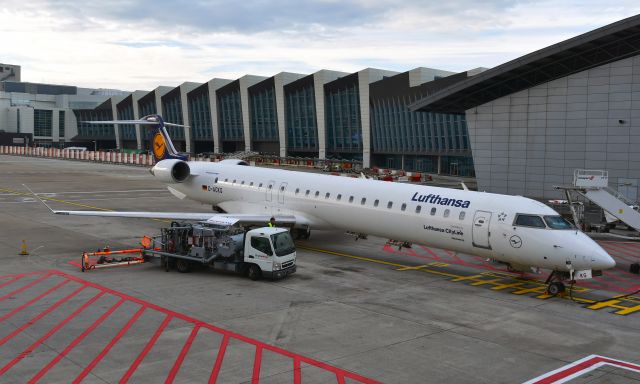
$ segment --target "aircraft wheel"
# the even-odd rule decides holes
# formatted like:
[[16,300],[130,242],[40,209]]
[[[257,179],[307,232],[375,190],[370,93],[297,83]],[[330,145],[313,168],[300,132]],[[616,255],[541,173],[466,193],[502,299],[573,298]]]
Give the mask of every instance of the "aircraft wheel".
[[563,283],[561,282],[553,282],[549,284],[548,289],[547,289],[549,294],[554,295],[554,296],[565,291],[565,287]]
[[259,267],[256,265],[254,264],[250,266],[248,270],[248,276],[251,280],[255,281],[259,279],[261,276],[261,271]]
[[190,271],[190,265],[189,261],[182,259],[178,259],[176,262],[176,269],[181,273],[186,273]]

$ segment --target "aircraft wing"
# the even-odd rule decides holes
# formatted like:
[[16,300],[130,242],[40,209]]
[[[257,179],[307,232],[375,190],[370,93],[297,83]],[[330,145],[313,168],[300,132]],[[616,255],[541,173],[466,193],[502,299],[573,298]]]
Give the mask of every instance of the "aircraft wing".
[[[215,224],[226,225],[233,225],[237,223],[244,224],[266,225],[272,216],[263,214],[230,214],[208,213],[176,212],[159,212],[137,211],[76,211],[50,210],[55,214],[61,215],[80,216],[114,217],[133,218],[167,219],[176,220],[182,220],[205,221]],[[296,223],[296,217],[291,215],[274,216],[277,224],[287,224],[292,225]]]

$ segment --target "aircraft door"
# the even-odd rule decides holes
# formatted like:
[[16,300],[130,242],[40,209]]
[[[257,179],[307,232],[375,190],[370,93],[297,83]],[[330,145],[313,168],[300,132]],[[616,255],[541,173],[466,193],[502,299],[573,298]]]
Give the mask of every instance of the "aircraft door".
[[481,248],[491,249],[491,247],[489,239],[490,235],[490,222],[492,214],[491,212],[483,211],[476,211],[473,221],[472,234],[472,240],[473,246]]
[[271,180],[266,184],[265,195],[266,193],[265,200],[269,202],[273,201],[272,200],[273,194],[273,189],[276,183],[272,180]]
[[282,183],[281,183],[279,188],[278,191],[278,203],[280,204],[284,204],[285,195],[287,186],[288,183],[284,182]]

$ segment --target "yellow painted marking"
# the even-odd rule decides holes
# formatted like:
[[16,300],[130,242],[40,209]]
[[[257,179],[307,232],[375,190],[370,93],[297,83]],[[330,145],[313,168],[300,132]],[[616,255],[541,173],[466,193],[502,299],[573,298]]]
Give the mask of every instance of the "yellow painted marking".
[[499,284],[492,287],[490,288],[493,290],[501,290],[509,288],[513,288],[520,287],[525,284],[527,284],[524,282],[517,282],[513,283]]
[[613,312],[616,314],[622,315],[626,315],[640,311],[640,305],[637,305],[633,307],[628,307],[624,309]]
[[[98,207],[90,205],[68,201],[44,196],[39,196],[42,200],[51,201],[62,203],[68,205],[76,206],[95,210],[104,211],[108,211],[112,212],[115,210],[104,208]],[[22,196],[35,197],[29,193],[27,193],[6,189],[0,188],[0,192],[10,193],[15,195]],[[152,220],[162,222],[171,222],[171,220],[159,219],[149,219]]]
[[420,265],[418,266],[408,266],[396,269],[396,270],[400,271],[413,270],[418,270],[429,267],[429,265]]

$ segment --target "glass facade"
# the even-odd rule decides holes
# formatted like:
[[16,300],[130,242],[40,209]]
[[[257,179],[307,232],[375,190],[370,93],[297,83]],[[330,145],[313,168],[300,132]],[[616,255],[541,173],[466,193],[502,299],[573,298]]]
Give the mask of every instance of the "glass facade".
[[240,92],[238,88],[233,89],[235,90],[218,95],[219,126],[221,139],[223,141],[243,141],[244,137],[243,124],[241,106]]
[[95,109],[93,110],[74,110],[78,123],[78,133],[80,137],[88,139],[102,139],[115,140],[114,124],[90,124],[85,121],[90,121],[113,120],[111,109]]
[[[163,119],[167,122],[177,124],[183,124],[183,118],[181,104],[181,96],[179,91],[169,93],[162,97]],[[174,140],[185,140],[184,132],[184,128],[180,127],[166,127],[170,137]]]
[[[134,118],[133,106],[129,101],[123,105],[117,107],[118,119],[121,120],[133,120]],[[122,140],[126,140],[135,141],[136,139],[135,124],[119,124]]]
[[361,158],[362,146],[362,136],[359,95],[357,80],[356,82],[340,89],[326,92],[325,101],[325,113],[327,144],[327,152],[335,154],[343,152],[348,152],[359,153]]
[[250,94],[249,101],[251,128],[251,139],[257,141],[273,141],[277,142],[279,139],[275,93],[275,87],[269,87]]
[[59,130],[58,135],[60,140],[64,140],[65,136],[65,111],[59,111],[59,116],[58,114],[59,122]]
[[189,102],[189,119],[191,127],[195,140],[211,140],[212,138],[211,113],[209,105],[209,96],[208,87],[205,87],[204,91],[199,93],[189,94],[188,98]]
[[407,153],[425,152],[438,153],[454,151],[468,151],[470,147],[467,132],[465,116],[461,115],[424,112],[411,112],[408,108],[409,100],[394,99],[377,100],[372,103],[370,112],[371,120],[372,150],[376,152]]
[[[145,116],[155,114],[157,109],[156,108],[155,97],[149,97],[145,96],[145,97],[139,100],[138,103],[140,118]],[[152,129],[148,129],[147,130],[145,126],[141,126],[142,131],[142,135],[145,142],[149,141],[152,135]],[[150,95],[153,96],[153,94]]]
[[316,110],[314,88],[313,82],[302,88],[296,90],[292,90],[286,93],[285,109],[286,113],[287,149],[295,151],[318,151]]
[[43,136],[52,137],[52,119],[53,111],[49,110],[34,109],[34,136]]

